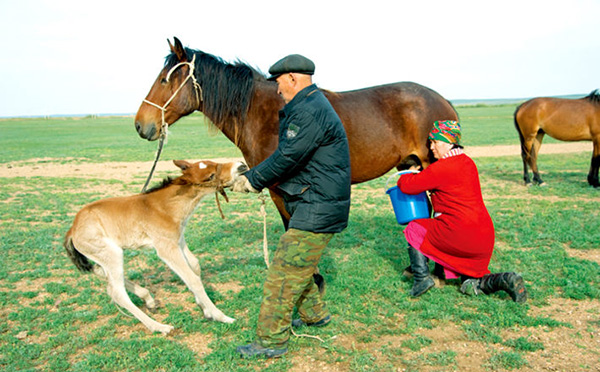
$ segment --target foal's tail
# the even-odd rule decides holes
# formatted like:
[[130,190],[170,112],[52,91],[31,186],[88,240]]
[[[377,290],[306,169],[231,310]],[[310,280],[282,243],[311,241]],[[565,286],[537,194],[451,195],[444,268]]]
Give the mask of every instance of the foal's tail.
[[89,272],[93,270],[93,263],[90,261],[82,254],[76,249],[72,241],[72,238],[68,232],[63,245],[66,250],[69,257],[74,264],[80,271],[85,272]]

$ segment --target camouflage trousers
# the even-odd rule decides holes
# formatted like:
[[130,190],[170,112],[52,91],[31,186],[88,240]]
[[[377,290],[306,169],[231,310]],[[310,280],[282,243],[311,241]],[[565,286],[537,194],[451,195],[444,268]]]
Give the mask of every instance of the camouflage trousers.
[[263,299],[259,315],[257,330],[257,340],[262,346],[274,348],[285,347],[290,337],[291,319],[295,305],[302,320],[309,322],[315,322],[326,317],[329,313],[314,281],[313,276],[324,249],[332,237],[332,233],[315,233],[294,229],[288,229],[281,237],[268,272],[263,291]]

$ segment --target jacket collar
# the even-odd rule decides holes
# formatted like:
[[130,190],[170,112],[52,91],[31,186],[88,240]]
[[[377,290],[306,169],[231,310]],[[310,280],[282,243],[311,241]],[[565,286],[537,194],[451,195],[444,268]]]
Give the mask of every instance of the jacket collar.
[[312,85],[306,87],[297,93],[291,101],[285,105],[282,111],[286,112],[287,113],[290,109],[291,110],[301,102],[305,100],[308,96],[318,89],[316,85],[317,84],[310,84]]
[[442,158],[443,159],[454,156],[460,155],[464,153],[463,149],[461,148],[454,148],[446,153]]

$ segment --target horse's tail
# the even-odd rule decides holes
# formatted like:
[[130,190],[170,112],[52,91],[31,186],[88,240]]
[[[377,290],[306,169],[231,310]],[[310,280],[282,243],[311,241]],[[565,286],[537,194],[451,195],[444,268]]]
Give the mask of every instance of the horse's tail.
[[76,249],[73,243],[71,235],[68,233],[65,238],[64,244],[63,245],[66,250],[69,257],[73,263],[80,271],[85,272],[91,272],[93,269],[93,263],[90,261],[82,254]]
[[519,111],[525,103],[526,102],[524,102],[517,107],[514,113],[514,124],[517,131],[519,135],[521,147],[521,151],[522,155],[529,155],[529,151],[525,146],[525,140],[517,119],[517,115]]

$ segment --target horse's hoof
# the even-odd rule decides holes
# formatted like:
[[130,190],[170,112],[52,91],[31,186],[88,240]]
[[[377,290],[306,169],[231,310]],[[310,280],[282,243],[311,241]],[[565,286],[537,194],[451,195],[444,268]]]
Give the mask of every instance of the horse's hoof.
[[548,186],[546,182],[541,182],[537,185],[540,187],[546,187]]

